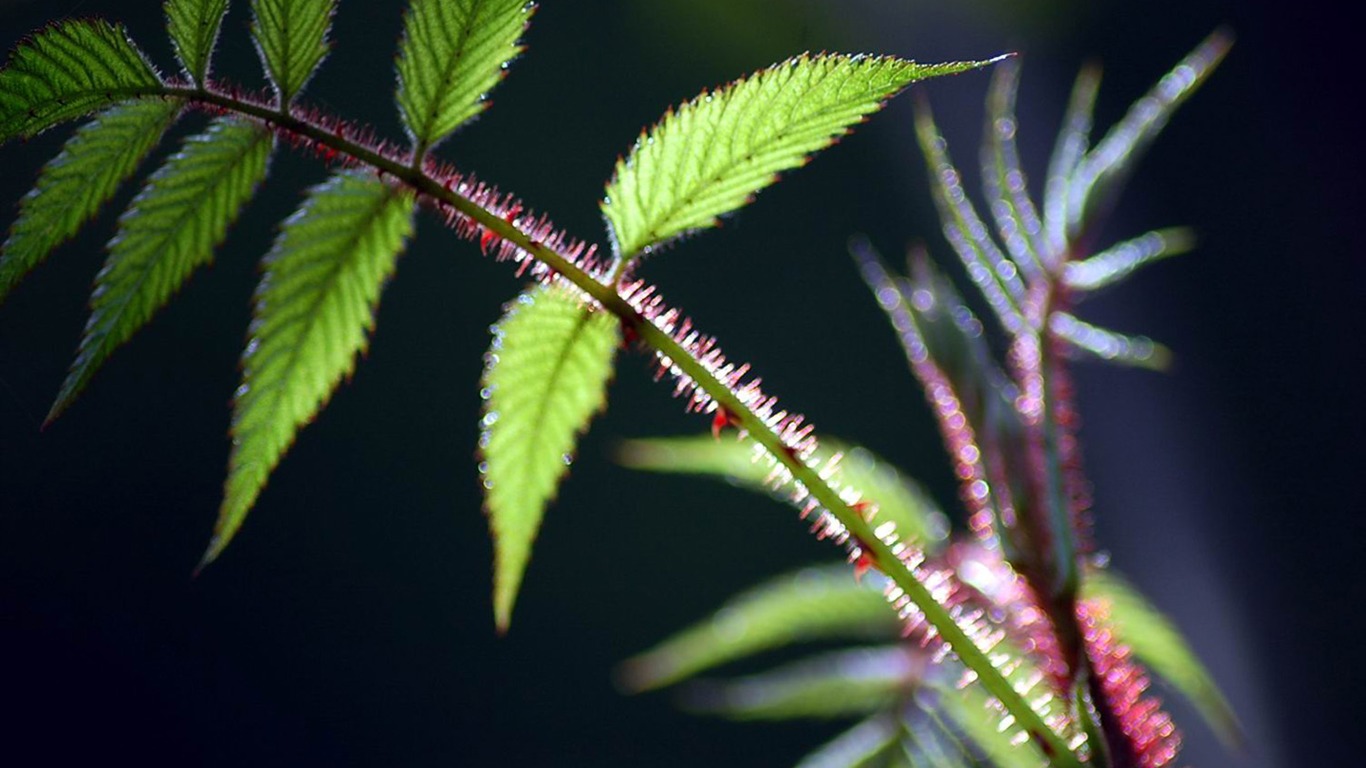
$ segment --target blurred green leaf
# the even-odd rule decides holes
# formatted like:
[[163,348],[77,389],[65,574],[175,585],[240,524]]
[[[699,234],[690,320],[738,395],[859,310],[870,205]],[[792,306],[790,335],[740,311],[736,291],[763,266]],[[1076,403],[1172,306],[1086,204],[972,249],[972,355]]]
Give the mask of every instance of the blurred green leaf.
[[553,499],[575,451],[578,436],[586,430],[592,417],[606,406],[606,390],[621,337],[616,317],[589,304],[572,288],[556,285],[533,287],[510,304],[495,329],[483,380],[486,397],[480,444],[483,457],[481,466],[490,525],[495,541],[494,611],[498,628],[505,632],[547,503]]
[[1127,581],[1113,571],[1092,568],[1085,572],[1081,593],[1083,599],[1105,602],[1117,641],[1130,648],[1137,659],[1192,702],[1222,741],[1231,748],[1239,748],[1246,742],[1242,726],[1228,702],[1208,672],[1175,626]]
[[685,705],[694,710],[739,719],[780,720],[802,718],[836,718],[865,715],[890,708],[913,691],[928,665],[928,655],[920,649],[907,644],[878,648],[863,648],[826,653],[762,673],[724,682],[700,681],[685,689]]
[[853,579],[847,566],[810,568],[770,580],[728,601],[710,618],[685,629],[646,652],[623,663],[619,677],[629,690],[642,691],[667,686],[719,665],[788,644],[822,638],[844,637],[889,639],[899,636],[901,623],[879,590],[870,583],[860,584]]
[[1170,228],[1151,232],[1120,243],[1084,260],[1069,262],[1064,267],[1063,282],[1079,295],[1117,283],[1139,268],[1158,260],[1188,252],[1194,245],[1194,235],[1186,228]]
[[[931,548],[946,538],[948,526],[944,515],[919,485],[867,449],[824,437],[812,463],[822,466],[834,455],[843,454],[835,480],[856,489],[876,506],[874,525],[892,520],[903,539]],[[750,490],[771,491],[770,475],[784,470],[763,458],[757,445],[733,440],[717,440],[705,435],[692,437],[641,439],[625,441],[618,451],[618,460],[625,466],[646,471],[706,475],[726,478]]]
[[801,760],[795,768],[872,768],[883,765],[882,756],[891,749],[900,749],[899,738],[903,729],[896,714],[884,712],[871,716],[838,736]]

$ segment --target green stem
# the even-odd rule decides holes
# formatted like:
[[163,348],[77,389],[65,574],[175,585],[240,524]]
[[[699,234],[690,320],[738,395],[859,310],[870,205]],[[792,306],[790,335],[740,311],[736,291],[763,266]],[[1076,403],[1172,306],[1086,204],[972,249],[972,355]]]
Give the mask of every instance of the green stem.
[[200,102],[258,119],[323,145],[397,179],[423,195],[448,205],[527,253],[568,280],[638,334],[641,341],[672,362],[729,413],[736,417],[749,436],[760,443],[846,528],[882,572],[901,588],[955,653],[1024,730],[1044,748],[1057,768],[1083,768],[1063,738],[1051,729],[998,670],[890,546],[873,533],[872,527],[813,469],[791,452],[777,433],[678,341],[649,321],[617,293],[615,285],[604,284],[560,254],[529,237],[511,223],[439,183],[419,169],[397,161],[298,118],[215,91],[199,88],[167,87],[162,95]]

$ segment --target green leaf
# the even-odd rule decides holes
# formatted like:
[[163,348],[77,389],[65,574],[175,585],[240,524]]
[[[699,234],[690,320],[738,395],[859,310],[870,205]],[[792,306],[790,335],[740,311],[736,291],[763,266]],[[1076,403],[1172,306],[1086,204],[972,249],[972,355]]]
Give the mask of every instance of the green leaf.
[[202,563],[214,561],[234,536],[273,470],[294,440],[297,431],[320,411],[341,379],[353,371],[356,354],[365,350],[383,284],[393,273],[398,255],[412,231],[413,193],[388,185],[368,173],[341,173],[312,189],[301,208],[286,221],[264,263],[264,274],[257,290],[249,342],[242,358],[243,382],[236,393],[232,428],[233,444],[223,502],[212,541]]
[[278,106],[284,110],[303,88],[328,51],[327,33],[337,0],[253,0],[251,33],[278,99]]
[[1027,737],[1017,728],[1004,727],[999,707],[980,685],[948,686],[941,688],[936,710],[952,722],[956,729],[971,741],[992,765],[1002,768],[1044,768],[1050,764],[1035,742]]
[[[904,540],[925,547],[944,540],[948,530],[947,520],[930,497],[916,483],[867,449],[824,437],[812,462],[822,467],[835,454],[843,454],[837,480],[854,488],[877,507],[875,525],[891,520]],[[630,440],[623,443],[617,457],[624,466],[647,471],[707,475],[726,478],[750,490],[772,491],[770,464],[756,456],[757,445],[731,440],[719,440],[706,436]]]
[[1175,626],[1125,579],[1109,570],[1090,569],[1085,572],[1081,590],[1082,599],[1101,601],[1107,603],[1110,621],[1117,640],[1128,647],[1142,663],[1190,700],[1223,742],[1231,748],[1239,748],[1245,741],[1242,727],[1236,715],[1208,672]]
[[795,768],[868,768],[884,764],[877,759],[887,750],[895,747],[903,729],[897,717],[893,714],[883,713],[871,717],[842,733],[812,753],[803,758]]
[[535,6],[525,0],[414,0],[406,16],[397,64],[398,81],[397,102],[406,128],[420,156],[461,125],[488,107],[485,95],[503,78],[508,62],[522,50],[518,41]]
[[1069,188],[1071,180],[1089,145],[1095,105],[1101,79],[1101,71],[1097,65],[1089,65],[1082,68],[1075,79],[1067,110],[1049,162],[1046,179],[1044,199],[1044,221],[1047,247],[1046,251],[1051,267],[1061,262],[1067,255],[1069,236],[1067,222],[1073,217],[1069,210]]
[[693,684],[686,690],[685,703],[691,710],[740,719],[782,720],[800,718],[836,718],[866,715],[889,708],[913,691],[929,664],[923,650],[902,645],[876,648],[864,648],[827,653],[767,672],[725,682],[701,682]]
[[98,20],[64,21],[47,27],[21,42],[0,74],[0,145],[16,137],[29,138],[59,123],[86,115],[129,98],[157,93],[163,88],[162,81],[143,55],[129,40],[123,27]]
[[77,131],[58,156],[44,166],[33,190],[21,200],[18,216],[0,252],[0,303],[19,281],[57,246],[76,234],[114,194],[122,183],[135,172],[145,157],[156,146],[179,113],[178,101],[152,98],[127,102],[107,109]]
[[215,120],[205,132],[187,140],[182,149],[155,172],[121,218],[119,230],[109,246],[110,253],[97,279],[91,302],[92,311],[76,358],[47,419],[53,420],[73,402],[108,356],[145,324],[164,305],[198,266],[209,262],[231,223],[264,177],[273,142],[272,133],[257,124],[226,117]]
[[622,259],[631,259],[678,235],[717,224],[717,217],[748,204],[756,192],[776,181],[780,172],[803,165],[810,154],[827,147],[912,82],[980,67],[988,62],[967,62],[924,65],[896,58],[825,54],[793,58],[687,102],[640,136],[627,158],[618,161],[601,207],[610,226],[615,250]]
[[621,337],[617,319],[589,304],[568,286],[535,286],[510,303],[495,329],[483,379],[486,401],[480,442],[483,458],[480,468],[486,493],[486,506],[495,543],[494,611],[498,628],[506,632],[540,521],[572,459],[578,435],[585,431],[592,417],[606,406],[606,390]]
[[623,663],[619,677],[629,690],[642,691],[663,687],[688,678],[699,672],[764,651],[807,640],[837,637],[884,639],[899,636],[901,623],[878,587],[854,581],[847,566],[810,568],[770,580],[728,601],[711,617],[677,633],[654,648]]
[[175,52],[185,71],[196,85],[203,85],[208,75],[210,59],[218,37],[222,20],[227,8],[227,0],[167,0],[165,7],[168,29]]
[[1043,226],[1035,205],[1029,195],[1028,183],[1021,164],[1016,143],[1017,123],[1015,106],[1018,93],[1020,68],[1017,60],[1009,59],[995,66],[987,101],[986,139],[981,152],[983,186],[988,199],[988,207],[997,225],[997,230],[1012,259],[1030,282],[1042,278],[1045,270],[1041,259],[1044,249],[1042,240]]

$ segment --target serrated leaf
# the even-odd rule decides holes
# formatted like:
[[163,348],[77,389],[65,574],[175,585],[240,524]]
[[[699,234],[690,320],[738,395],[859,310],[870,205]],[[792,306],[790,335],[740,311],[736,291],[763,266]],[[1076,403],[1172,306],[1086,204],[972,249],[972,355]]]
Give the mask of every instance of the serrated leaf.
[[281,108],[286,108],[309,80],[329,49],[327,34],[337,0],[253,0],[251,33]]
[[481,470],[486,494],[486,507],[495,541],[494,611],[498,628],[505,632],[546,505],[553,499],[574,452],[578,435],[585,431],[592,417],[606,406],[606,390],[621,337],[615,317],[588,304],[570,288],[554,285],[533,287],[511,303],[495,328],[483,379],[486,396]]
[[1190,700],[1223,742],[1231,748],[1239,748],[1246,740],[1239,720],[1215,682],[1177,628],[1135,588],[1115,572],[1091,568],[1085,574],[1081,589],[1082,599],[1103,601],[1107,604],[1111,626],[1119,642],[1129,647],[1137,658],[1153,672]]
[[701,682],[693,684],[686,690],[685,703],[691,710],[740,719],[783,720],[801,718],[836,718],[865,715],[887,709],[914,690],[929,665],[926,651],[911,646],[894,645],[831,652],[783,666],[771,671],[724,682]]
[[48,416],[50,422],[73,402],[108,356],[151,319],[198,267],[212,260],[213,251],[265,175],[274,135],[260,125],[226,117],[215,120],[205,132],[193,137],[151,177],[120,219],[119,231],[109,245],[109,255],[97,278],[91,301],[92,310],[76,359]]
[[863,768],[882,764],[877,760],[888,748],[897,748],[896,743],[903,729],[897,717],[892,714],[882,713],[868,718],[847,731],[842,733],[800,761],[795,768]]
[[889,638],[899,635],[900,622],[871,578],[863,585],[851,578],[847,565],[809,569],[777,577],[729,600],[711,617],[683,630],[649,650],[623,663],[619,674],[624,685],[635,692],[663,687],[690,677],[702,671],[770,649],[807,640],[838,637]]
[[[864,447],[845,444],[830,438],[823,438],[819,449],[810,461],[823,467],[830,457],[841,453],[838,480],[856,489],[876,506],[875,524],[892,521],[903,539],[922,547],[932,547],[947,536],[948,522],[927,493],[893,466]],[[618,459],[624,466],[647,471],[706,475],[726,478],[750,490],[767,491],[771,489],[770,476],[774,469],[755,452],[761,447],[733,440],[717,440],[706,436],[628,440],[618,450]]]
[[827,147],[912,82],[980,67],[988,62],[965,62],[925,65],[895,58],[825,54],[793,58],[699,97],[666,114],[662,120],[639,138],[626,159],[618,161],[601,207],[610,226],[614,247],[620,257],[628,260],[672,238],[717,224],[717,217],[748,204],[753,195],[776,180],[780,172],[803,165],[810,154]]
[[57,246],[76,234],[114,194],[122,183],[135,172],[145,157],[156,146],[179,113],[180,105],[177,101],[153,98],[132,101],[109,108],[82,127],[67,141],[59,155],[43,167],[33,190],[21,200],[18,216],[0,252],[0,303],[19,281]]
[[159,92],[163,84],[156,72],[128,38],[123,27],[98,20],[62,21],[37,32],[20,43],[0,73],[0,145],[16,137],[31,137],[59,123],[86,115],[121,101]]
[[368,174],[347,171],[311,189],[302,207],[286,221],[263,265],[264,274],[256,293],[250,339],[242,359],[243,381],[235,396],[232,432],[233,444],[224,499],[211,543],[202,564],[213,561],[233,537],[299,429],[320,411],[342,378],[352,373],[356,354],[365,350],[382,287],[394,271],[396,260],[412,230],[414,195],[407,189],[392,187]]
[[165,4],[168,32],[176,54],[185,71],[196,85],[203,85],[208,75],[210,59],[218,37],[222,20],[227,8],[227,0],[168,0]]
[[397,63],[398,81],[397,101],[406,129],[420,155],[488,106],[484,95],[502,79],[507,63],[523,49],[518,42],[535,7],[526,0],[413,0],[406,17]]

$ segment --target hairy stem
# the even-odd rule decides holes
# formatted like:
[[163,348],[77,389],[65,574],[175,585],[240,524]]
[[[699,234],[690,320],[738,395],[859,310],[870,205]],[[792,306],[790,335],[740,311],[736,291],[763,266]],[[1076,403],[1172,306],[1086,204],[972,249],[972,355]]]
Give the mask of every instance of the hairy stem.
[[423,196],[453,208],[496,235],[523,250],[569,281],[638,334],[640,342],[667,358],[739,422],[739,426],[769,451],[850,533],[874,564],[906,593],[965,666],[975,673],[978,680],[1060,768],[1083,768],[1062,736],[1052,730],[1005,678],[898,555],[898,551],[878,537],[860,512],[852,508],[823,477],[793,453],[773,429],[677,340],[651,322],[619,295],[613,279],[604,283],[556,251],[533,239],[508,221],[445,186],[424,171],[420,162],[404,161],[337,134],[300,117],[226,93],[220,89],[172,85],[153,95],[178,98],[256,119],[330,149],[407,185]]

